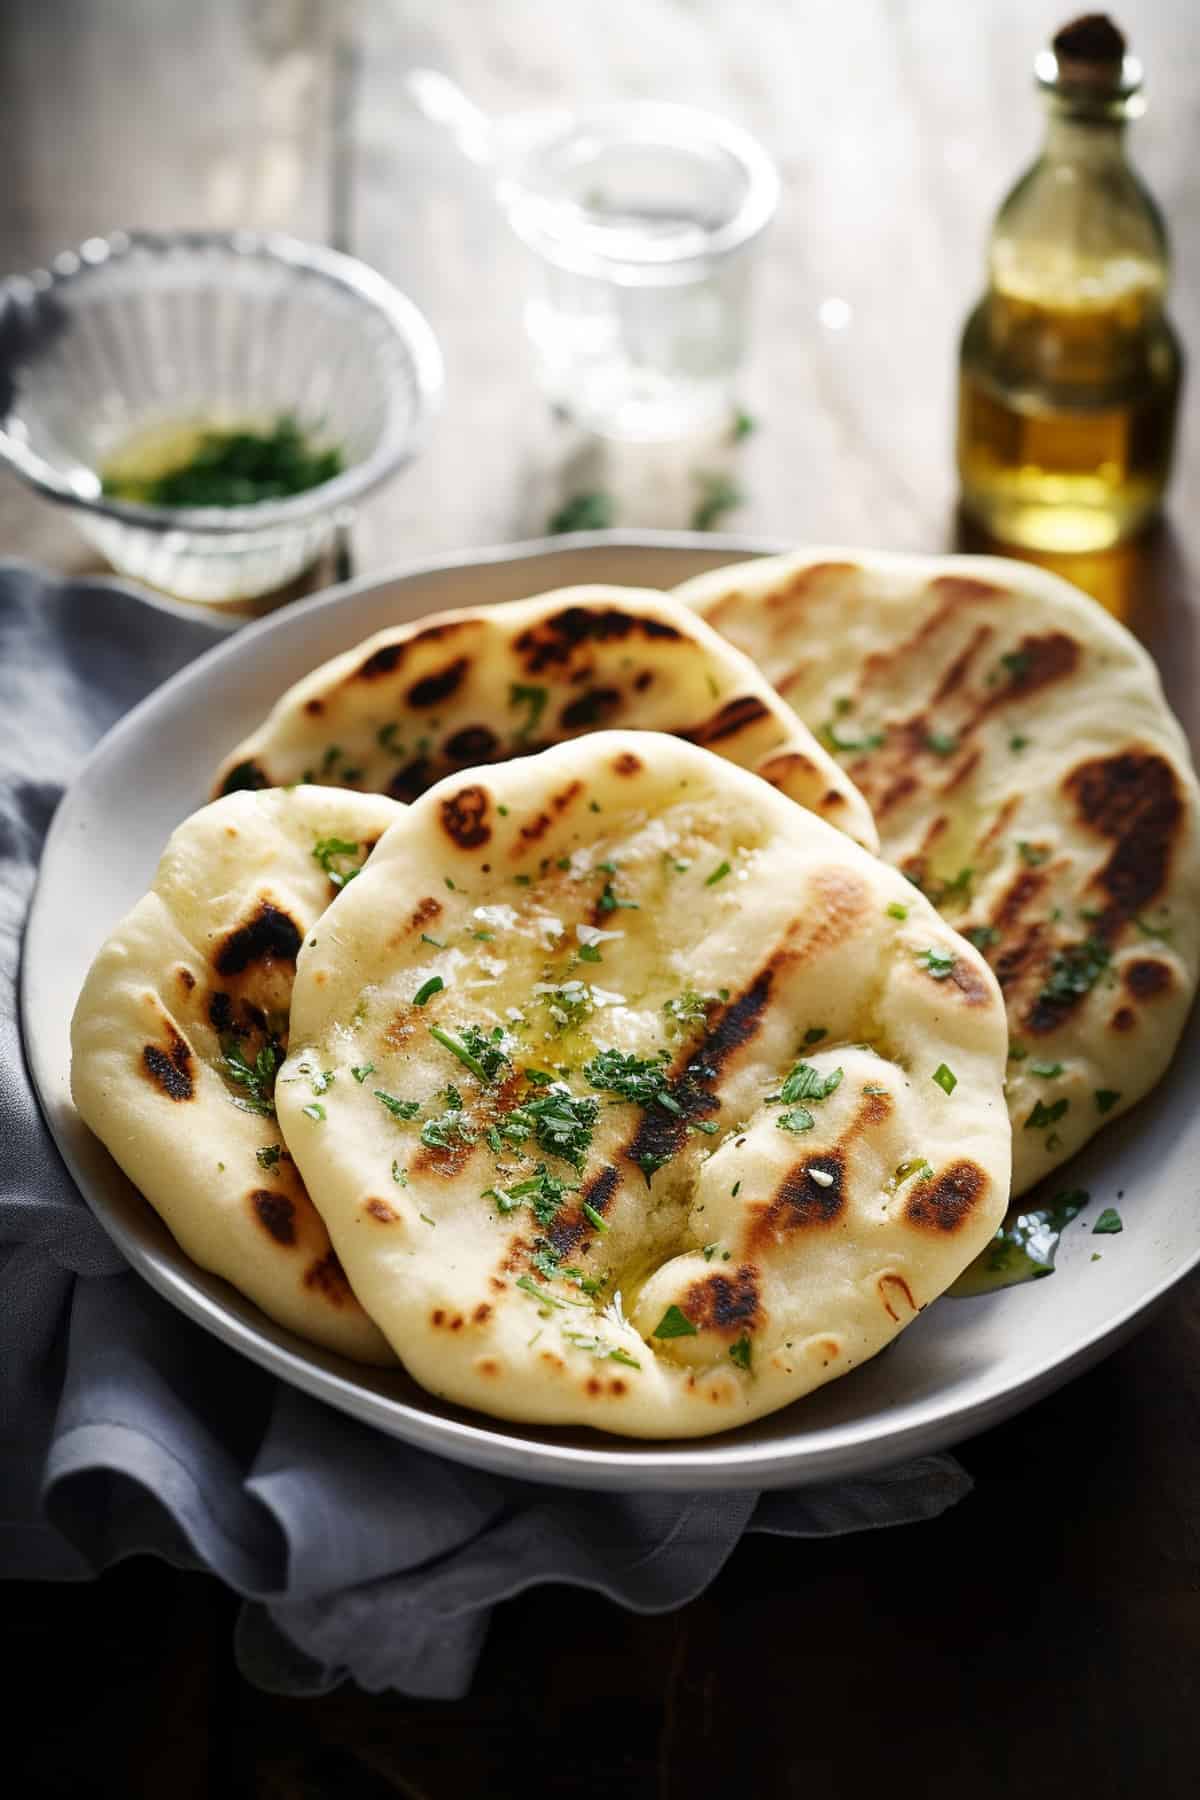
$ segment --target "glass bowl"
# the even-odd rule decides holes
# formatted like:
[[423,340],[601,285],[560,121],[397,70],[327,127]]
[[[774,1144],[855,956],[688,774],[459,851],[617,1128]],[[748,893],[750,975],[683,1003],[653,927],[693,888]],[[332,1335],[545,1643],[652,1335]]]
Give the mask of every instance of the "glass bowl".
[[[291,580],[322,552],[355,503],[414,458],[441,395],[443,361],[431,328],[416,307],[377,273],[352,258],[275,233],[114,233],[56,257],[50,268],[0,283],[0,455],[42,494],[68,507],[80,528],[117,570],[187,599],[218,604],[262,594]],[[183,424],[268,428],[285,414],[316,442],[340,448],[344,467],[330,479],[295,496],[234,507],[165,508],[105,496],[100,472],[110,457],[145,434]]]

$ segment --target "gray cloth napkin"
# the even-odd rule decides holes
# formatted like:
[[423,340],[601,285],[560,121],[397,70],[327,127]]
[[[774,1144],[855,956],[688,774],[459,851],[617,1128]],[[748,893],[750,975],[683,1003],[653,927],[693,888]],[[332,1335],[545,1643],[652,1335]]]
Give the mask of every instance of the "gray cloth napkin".
[[603,1495],[562,1490],[459,1468],[373,1431],[266,1375],[177,1313],[131,1272],[86,1208],[48,1136],[24,1069],[14,1004],[21,931],[42,840],[61,790],[96,739],[140,697],[215,641],[215,628],[111,583],[54,580],[20,565],[0,563],[0,1137],[0,1574],[22,1578],[83,1579],[138,1551],[217,1574],[245,1598],[235,1641],[241,1670],[263,1688],[291,1694],[322,1693],[350,1676],[365,1688],[447,1699],[467,1692],[495,1604],[539,1582],[592,1588],[639,1614],[676,1609],[708,1585],[747,1530],[802,1539],[934,1518],[969,1492],[970,1478],[950,1456],[929,1456],[870,1479],[765,1495]]

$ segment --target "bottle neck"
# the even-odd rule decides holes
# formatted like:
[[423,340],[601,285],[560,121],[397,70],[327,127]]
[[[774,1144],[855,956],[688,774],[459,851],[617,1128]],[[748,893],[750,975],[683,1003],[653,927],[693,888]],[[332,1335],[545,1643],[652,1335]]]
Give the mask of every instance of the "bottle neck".
[[1045,158],[1058,161],[1085,164],[1093,168],[1123,164],[1125,160],[1125,140],[1127,121],[1122,117],[1091,116],[1053,106],[1049,110],[1043,153]]

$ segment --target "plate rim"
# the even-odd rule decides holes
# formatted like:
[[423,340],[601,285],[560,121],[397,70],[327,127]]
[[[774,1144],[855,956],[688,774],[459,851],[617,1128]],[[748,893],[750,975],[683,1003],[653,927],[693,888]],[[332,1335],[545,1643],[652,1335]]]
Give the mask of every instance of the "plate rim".
[[[806,1485],[872,1473],[965,1441],[1050,1393],[1120,1346],[1200,1263],[1200,1241],[1190,1255],[1108,1319],[1015,1381],[1000,1374],[968,1403],[947,1407],[933,1395],[918,1403],[918,1415],[903,1425],[873,1431],[854,1424],[820,1428],[821,1442],[798,1436],[748,1445],[719,1434],[701,1439],[641,1440],[636,1450],[624,1439],[596,1434],[597,1446],[553,1441],[539,1428],[468,1413],[450,1417],[362,1385],[355,1364],[308,1344],[262,1315],[261,1322],[240,1316],[254,1305],[192,1262],[172,1239],[166,1259],[129,1227],[82,1162],[72,1131],[45,1076],[30,994],[30,945],[37,945],[49,889],[47,871],[69,826],[72,796],[150,715],[205,670],[319,612],[336,608],[355,598],[458,568],[532,562],[564,551],[661,550],[712,554],[716,563],[775,554],[794,547],[778,540],[740,534],[651,531],[577,532],[441,554],[326,588],[225,634],[144,697],[97,741],[67,786],[46,834],[24,923],[17,984],[18,1022],[27,1066],[41,1115],[83,1201],[141,1278],[178,1310],[250,1360],[322,1401],[420,1449],[490,1472],[599,1491],[728,1491]],[[63,584],[85,581],[131,593],[154,608],[192,619],[197,615],[122,580],[63,575]],[[126,1179],[99,1144],[96,1152]]]

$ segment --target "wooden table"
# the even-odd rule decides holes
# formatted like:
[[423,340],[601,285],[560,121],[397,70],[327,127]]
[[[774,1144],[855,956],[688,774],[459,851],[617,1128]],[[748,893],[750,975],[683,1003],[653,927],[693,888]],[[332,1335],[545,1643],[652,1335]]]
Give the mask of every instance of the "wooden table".
[[[686,99],[736,116],[771,145],[784,171],[784,203],[760,272],[755,363],[745,396],[761,427],[735,455],[745,500],[729,527],[800,541],[937,549],[956,543],[951,425],[956,332],[979,287],[989,217],[1039,138],[1028,65],[1061,10],[1029,0],[855,0],[799,7],[772,0],[506,0],[502,6],[301,0],[8,0],[0,16],[0,271],[22,269],[109,227],[258,224],[342,242],[394,278],[427,310],[448,357],[448,404],[427,457],[366,511],[353,534],[355,568],[381,571],[440,551],[538,535],[561,498],[601,480],[618,494],[627,525],[683,525],[693,499],[687,451],[651,483],[639,458],[602,454],[542,407],[532,388],[519,317],[526,270],[480,179],[406,107],[400,80],[418,62],[448,69],[489,109],[620,95]],[[260,1695],[234,1673],[229,1647],[234,1601],[214,1582],[137,1562],[81,1588],[19,1590],[6,1601],[22,1653],[9,1679],[13,1743],[32,1746],[21,1792],[366,1797],[620,1792],[692,1800],[711,1794],[996,1796],[1195,1794],[1200,1733],[1200,1283],[1190,1281],[1118,1356],[1022,1417],[962,1447],[977,1493],[936,1525],[824,1543],[746,1542],[706,1596],[672,1617],[637,1621],[589,1595],[544,1590],[502,1609],[470,1699],[441,1705],[345,1692],[305,1704]],[[1175,229],[1175,317],[1186,342],[1200,345],[1200,6],[1145,0],[1132,20],[1149,73],[1151,112],[1136,134],[1137,158]],[[1064,568],[1139,627],[1162,656],[1173,695],[1192,701],[1200,671],[1187,601],[1200,548],[1200,446],[1187,408],[1169,523],[1133,551]],[[93,566],[64,517],[0,479],[0,550],[66,570]]]

